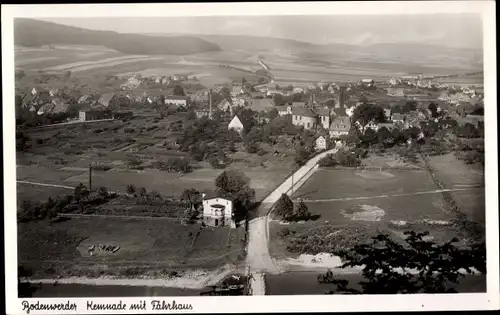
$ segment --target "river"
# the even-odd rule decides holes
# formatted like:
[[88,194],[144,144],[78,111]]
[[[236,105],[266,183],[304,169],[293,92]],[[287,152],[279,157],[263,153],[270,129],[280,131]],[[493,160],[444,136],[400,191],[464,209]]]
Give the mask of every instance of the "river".
[[[266,295],[313,295],[324,294],[333,289],[335,287],[330,284],[319,284],[316,277],[321,273],[312,271],[307,271],[305,272],[292,272],[275,275],[266,275]],[[450,284],[449,286],[461,293],[473,293],[486,292],[486,275],[473,275],[462,278],[458,284]],[[360,289],[360,286],[356,284],[364,278],[358,274],[350,274],[346,275],[338,276],[335,278],[348,280],[354,289]]]

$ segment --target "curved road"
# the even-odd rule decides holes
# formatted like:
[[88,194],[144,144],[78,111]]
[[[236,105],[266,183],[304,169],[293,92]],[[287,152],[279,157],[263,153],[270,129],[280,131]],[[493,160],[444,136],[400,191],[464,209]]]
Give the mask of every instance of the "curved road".
[[[247,259],[246,264],[250,269],[252,274],[257,273],[269,273],[274,274],[279,273],[279,269],[274,263],[269,253],[268,246],[268,220],[269,214],[273,206],[283,193],[288,193],[292,187],[292,178],[289,177],[277,188],[263,200],[257,211],[265,216],[259,217],[249,222],[249,238],[247,250]],[[337,149],[332,149],[319,154],[312,158],[303,166],[294,173],[294,180],[293,185],[294,190],[298,189],[314,172],[316,166],[320,159],[331,153],[335,153]]]

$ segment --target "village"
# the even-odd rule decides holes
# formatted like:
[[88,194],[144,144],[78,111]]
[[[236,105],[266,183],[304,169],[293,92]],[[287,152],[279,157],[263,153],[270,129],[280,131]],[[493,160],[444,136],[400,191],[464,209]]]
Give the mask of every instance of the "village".
[[[433,139],[439,130],[452,130],[457,133],[481,134],[483,119],[483,92],[480,88],[436,83],[423,75],[392,78],[385,81],[363,79],[358,82],[321,82],[314,84],[279,86],[270,73],[250,83],[244,78],[228,84],[205,87],[198,83],[196,77],[176,74],[169,77],[107,76],[104,93],[85,93],[89,88],[64,86],[64,78],[72,74],[42,74],[46,82],[17,91],[16,100],[18,159],[48,172],[80,171],[63,180],[42,181],[34,175],[19,179],[17,183],[52,186],[56,190],[76,187],[74,194],[65,196],[59,192],[48,200],[19,200],[22,222],[38,221],[48,215],[52,220],[80,218],[82,231],[95,224],[105,229],[116,229],[115,234],[123,235],[123,230],[91,216],[135,219],[150,217],[170,219],[171,234],[184,244],[184,253],[177,256],[164,248],[155,248],[152,256],[167,260],[172,268],[190,269],[201,265],[219,267],[221,263],[241,265],[248,253],[245,248],[251,234],[250,221],[262,215],[267,215],[269,207],[258,206],[290,173],[305,165],[308,160],[319,154],[331,153],[318,163],[323,167],[331,166],[330,159],[336,158],[335,164],[344,167],[358,167],[367,156],[393,147],[422,148],[436,152],[440,149]],[[46,263],[36,270],[40,278],[55,268],[57,274],[70,275],[90,274],[92,264],[125,259],[136,241],[105,237],[102,242],[95,237],[96,241],[83,241],[79,250],[85,258],[77,263],[59,267]],[[121,276],[143,272],[152,277],[162,272],[153,262],[157,258],[146,258],[142,271],[125,266],[101,271]],[[51,152],[57,146],[67,154],[38,162],[41,152]],[[98,156],[99,163],[88,157],[68,148],[76,147]],[[465,154],[470,163],[481,161],[481,156]],[[237,154],[245,154],[245,165],[237,161]],[[213,239],[199,248],[200,238]],[[248,280],[249,274],[243,270],[238,273]],[[147,229],[159,229],[160,225],[153,227],[149,221]],[[30,259],[24,259],[26,266],[32,266]],[[292,197],[295,185],[292,174]],[[408,151],[400,157],[408,159]],[[347,156],[342,158],[338,156],[340,151]],[[82,164],[85,159],[91,168]],[[267,65],[259,63],[267,72]],[[165,153],[168,159],[160,161]],[[57,224],[63,229],[64,222]]]

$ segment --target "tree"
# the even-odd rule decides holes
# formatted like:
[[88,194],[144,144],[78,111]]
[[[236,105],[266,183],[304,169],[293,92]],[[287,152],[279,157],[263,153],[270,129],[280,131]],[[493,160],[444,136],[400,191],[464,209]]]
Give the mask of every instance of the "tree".
[[446,287],[450,282],[458,284],[461,269],[471,273],[472,267],[483,273],[486,272],[485,242],[472,245],[468,248],[462,249],[455,247],[456,238],[443,244],[438,244],[425,239],[429,232],[418,233],[413,231],[405,231],[406,238],[403,244],[394,241],[387,234],[380,234],[372,238],[371,242],[356,245],[351,249],[334,253],[345,262],[341,268],[356,267],[363,267],[362,274],[366,281],[360,282],[361,290],[355,290],[348,287],[348,280],[333,279],[332,274],[317,278],[325,282],[334,284],[335,289],[329,293],[385,294],[414,293],[453,293],[457,291]]
[[378,123],[383,123],[385,120],[385,116],[383,108],[377,106],[373,104],[368,104],[364,103],[355,108],[353,113],[352,120],[354,122],[358,121],[363,127],[371,121]]
[[127,193],[132,195],[136,193],[136,186],[132,184],[128,184],[130,185],[127,185],[126,191]]
[[414,100],[409,100],[411,101],[407,101],[402,108],[402,113],[408,113],[417,109],[417,105],[418,105],[416,101]]
[[383,144],[384,146],[388,147],[393,145],[395,140],[392,133],[386,127],[382,127],[378,129],[376,135],[379,143]]
[[285,99],[283,95],[279,94],[274,94],[273,97],[273,101],[275,106],[280,106],[284,104],[285,103]]
[[76,200],[80,200],[83,198],[84,198],[88,197],[89,193],[88,188],[82,183],[80,183],[75,187],[74,192],[74,196]]
[[366,129],[363,135],[360,137],[361,143],[362,146],[367,147],[377,143],[378,139],[377,140],[377,135],[376,131],[371,128],[366,128]]
[[178,96],[185,96],[184,90],[181,85],[176,85],[173,90],[172,94]]
[[180,197],[181,201],[189,202],[190,208],[198,208],[202,201],[202,197],[201,193],[197,190],[193,188],[189,188],[184,190]]
[[293,203],[292,201],[287,194],[282,194],[275,206],[275,213],[284,220],[290,220],[293,215]]
[[100,186],[98,190],[98,194],[100,197],[107,198],[109,195],[107,188],[103,186]]
[[428,107],[428,108],[431,112],[432,117],[435,118],[439,116],[438,107],[436,103],[432,102],[431,102]]
[[310,217],[310,213],[307,206],[302,199],[300,201],[297,207],[297,212],[296,214],[297,218],[302,219],[306,219]]
[[300,148],[296,150],[295,163],[299,166],[306,164],[309,159],[311,155],[311,152],[306,149],[302,147],[300,147]]
[[346,150],[338,150],[335,155],[335,159],[339,165],[344,166],[351,167],[355,167],[361,165],[361,161],[359,157],[353,152]]
[[250,187],[250,180],[244,173],[234,170],[229,170],[221,173],[215,180],[216,191],[224,197],[233,201],[236,216],[245,216],[250,207],[255,200],[255,190]]

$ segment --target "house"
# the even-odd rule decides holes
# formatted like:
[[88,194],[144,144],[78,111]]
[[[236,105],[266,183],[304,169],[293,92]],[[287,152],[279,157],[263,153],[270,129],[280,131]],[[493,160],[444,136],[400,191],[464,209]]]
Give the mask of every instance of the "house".
[[304,92],[304,88],[300,87],[294,87],[292,91],[293,91],[293,93],[297,94],[302,93]]
[[77,100],[78,105],[79,104],[83,104],[89,101],[90,101],[91,97],[91,95],[87,94],[83,95]]
[[228,112],[226,111],[231,110],[232,105],[228,100],[224,99],[222,100],[221,100],[217,106],[218,109],[224,112]]
[[327,108],[320,108],[315,111],[318,117],[319,123],[318,121],[318,126],[320,126],[324,128],[324,129],[328,129],[330,125],[330,110]]
[[312,129],[316,129],[317,123],[317,115],[310,109],[302,107],[293,107],[292,110],[292,124],[298,126],[302,126],[306,129],[310,130]]
[[406,118],[403,114],[399,113],[393,113],[391,117],[392,122],[397,123],[395,122],[399,122],[404,123],[406,119]]
[[229,226],[232,228],[236,228],[236,223],[234,219],[233,201],[223,197],[215,193],[202,193],[203,203],[203,221],[205,225],[216,227],[221,226]]
[[129,77],[126,82],[121,85],[121,88],[124,89],[130,89],[139,87],[141,84],[141,80],[140,80],[135,76],[131,76],[133,77]]
[[196,117],[200,119],[201,118],[205,117],[209,117],[210,113],[210,110],[207,108],[199,108],[194,110]]
[[327,141],[325,137],[324,136],[320,136],[316,139],[315,144],[315,148],[317,151],[326,150],[327,146]]
[[242,107],[246,105],[247,103],[247,99],[243,97],[233,97],[232,100],[233,105],[236,106],[240,106]]
[[54,97],[58,95],[59,94],[59,90],[58,88],[54,88],[49,90],[49,95],[52,97]]
[[67,111],[69,107],[69,103],[62,101],[64,100],[59,99],[55,99],[51,102],[54,106],[51,112],[52,113],[62,113],[67,112]]
[[266,95],[269,96],[273,96],[277,94],[282,95],[283,95],[283,92],[282,92],[278,90],[273,88],[269,88],[267,91]]
[[375,81],[372,79],[362,79],[361,82],[362,85],[367,87],[371,87],[375,85]]
[[264,97],[266,97],[266,93],[265,92],[257,91],[253,91],[255,92],[250,92],[250,95],[252,99],[266,98]]
[[38,92],[36,88],[32,88],[31,93],[32,95],[36,95]]
[[304,102],[292,102],[291,106],[295,108],[296,107],[306,107],[306,103]]
[[29,108],[29,111],[32,112],[37,112],[37,110],[35,106],[31,105]]
[[37,114],[39,115],[43,115],[51,113],[55,105],[51,103],[48,103],[43,105],[38,109]]
[[405,96],[404,91],[402,88],[387,88],[387,95],[390,96],[399,97],[403,97]]
[[178,107],[187,107],[187,106],[189,102],[189,97],[185,96],[177,96],[169,95],[171,96],[166,96],[164,99],[165,104],[170,105],[174,105]]
[[166,77],[163,77],[161,80],[161,84],[164,85],[169,85],[171,82],[170,78]]
[[237,85],[233,85],[232,88],[231,92],[231,96],[233,96],[233,97],[244,93],[243,91],[243,87],[241,85],[235,84]]
[[84,121],[102,120],[105,119],[112,119],[113,117],[111,110],[107,109],[99,108],[91,108],[89,109],[83,109],[79,111],[79,120],[83,122]]
[[274,104],[273,100],[271,99],[263,98],[265,99],[250,99],[249,102],[249,106],[252,110],[259,111],[263,111],[271,109],[275,107]]
[[371,121],[367,123],[363,128],[363,132],[364,132],[368,129],[371,129],[375,131],[379,129],[379,124],[377,122]]
[[239,115],[235,115],[231,121],[228,125],[228,130],[233,130],[237,131],[240,135],[244,132],[243,131],[247,130],[249,126],[248,122],[243,116]]
[[387,121],[388,120],[391,118],[391,109],[389,108],[385,108],[383,109],[384,111],[384,115]]
[[113,112],[113,119],[123,119],[132,118],[133,116],[133,112],[131,111],[123,111],[119,112]]
[[281,106],[275,106],[278,112],[278,115],[281,117],[287,115],[291,115],[292,113],[292,106],[288,105],[285,105]]
[[392,131],[395,127],[393,123],[379,123],[376,130],[378,131],[379,130],[384,127],[390,131]]
[[186,75],[174,74],[176,75],[172,75],[171,80],[176,81],[183,81],[187,80],[187,76]]
[[395,86],[401,83],[401,81],[396,79],[397,78],[391,78],[389,82],[390,85]]
[[101,106],[108,107],[110,104],[111,100],[115,97],[115,93],[114,92],[110,92],[102,95],[101,96],[98,101],[98,104],[103,105]]
[[341,136],[346,135],[348,134],[351,127],[351,122],[348,116],[338,116],[336,117],[335,117],[330,125],[329,130],[329,134],[331,138],[338,138]]

